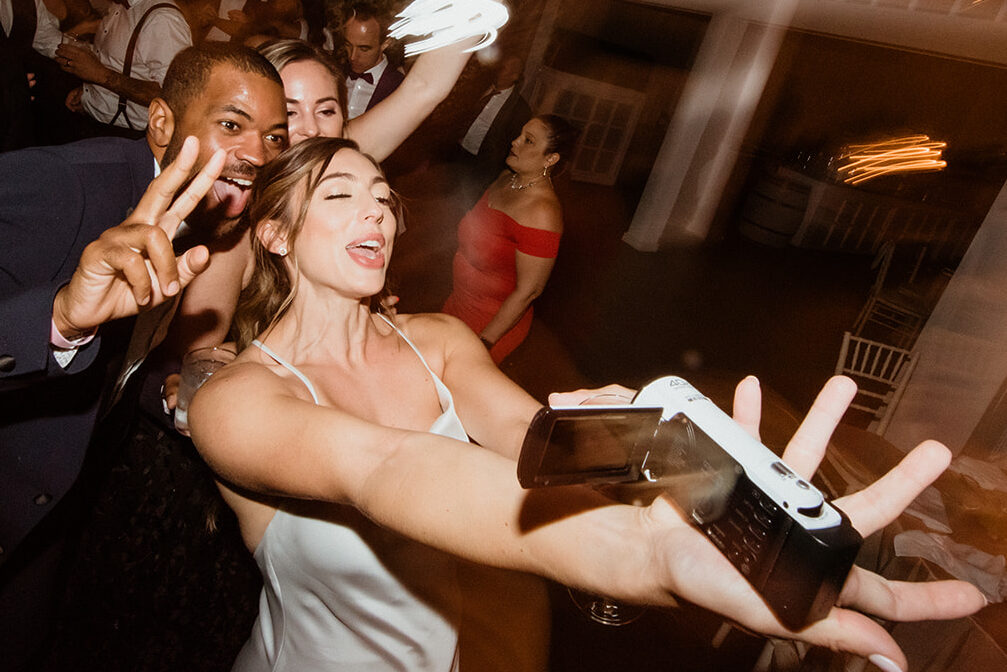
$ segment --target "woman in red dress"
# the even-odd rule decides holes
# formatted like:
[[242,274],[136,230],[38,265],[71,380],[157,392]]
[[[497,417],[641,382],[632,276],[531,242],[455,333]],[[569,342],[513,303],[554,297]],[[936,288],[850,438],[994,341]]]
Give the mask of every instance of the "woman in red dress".
[[477,334],[489,350],[495,362],[499,363],[526,338],[532,321],[532,303],[545,287],[555,261],[563,226],[561,206],[549,176],[572,148],[577,133],[563,118],[553,115],[540,115],[529,120],[513,143],[506,161],[506,168],[459,223],[459,247],[453,262],[453,290],[441,311],[461,319]]

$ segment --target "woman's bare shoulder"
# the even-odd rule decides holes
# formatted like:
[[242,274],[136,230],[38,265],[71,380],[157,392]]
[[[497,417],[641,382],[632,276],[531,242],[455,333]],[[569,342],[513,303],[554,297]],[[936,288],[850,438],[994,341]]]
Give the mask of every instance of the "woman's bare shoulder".
[[396,315],[397,326],[411,337],[422,338],[452,338],[464,333],[468,328],[459,318],[442,313],[416,313],[412,314]]
[[530,195],[521,206],[519,214],[515,219],[521,226],[560,233],[563,228],[562,208],[558,198],[555,193],[550,190],[538,194]]
[[200,396],[213,404],[229,404],[234,399],[248,400],[251,395],[258,396],[281,395],[301,398],[305,396],[300,392],[305,386],[292,376],[281,375],[280,370],[267,364],[254,346],[250,346],[233,362],[214,374],[205,384]]
[[200,392],[206,391],[202,396],[215,396],[236,393],[241,388],[247,385],[250,391],[256,391],[269,390],[280,383],[280,378],[262,363],[244,355],[215,373],[204,385]]
[[473,341],[478,343],[476,335],[463,321],[453,316],[440,313],[418,313],[397,316],[397,325],[423,353],[436,352],[450,353],[460,345],[468,344]]

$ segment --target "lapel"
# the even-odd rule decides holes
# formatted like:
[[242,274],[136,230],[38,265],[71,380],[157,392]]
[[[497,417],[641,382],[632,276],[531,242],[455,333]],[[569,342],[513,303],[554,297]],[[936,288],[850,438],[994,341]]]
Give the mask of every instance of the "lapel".
[[388,96],[398,85],[398,79],[397,75],[401,74],[389,63],[384,70],[381,76],[375,84],[375,89],[366,108],[368,110]]
[[129,142],[125,151],[125,155],[129,166],[132,179],[132,192],[130,201],[135,207],[154,178],[154,157],[145,138]]
[[[136,318],[120,370],[117,376],[110,406],[114,405],[121,395],[126,382],[154,347],[159,344],[164,337],[178,304],[180,294],[142,313]],[[133,198],[129,201],[136,205],[154,178],[154,157],[145,138],[128,143],[125,153],[132,179]]]

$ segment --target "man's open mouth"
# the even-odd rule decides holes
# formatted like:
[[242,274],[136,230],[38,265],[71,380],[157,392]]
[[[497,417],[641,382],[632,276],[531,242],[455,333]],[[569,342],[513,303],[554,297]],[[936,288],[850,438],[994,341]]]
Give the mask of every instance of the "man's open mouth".
[[228,219],[236,218],[245,210],[253,181],[247,178],[232,176],[221,176],[214,183],[212,191],[218,202],[223,209],[223,216]]

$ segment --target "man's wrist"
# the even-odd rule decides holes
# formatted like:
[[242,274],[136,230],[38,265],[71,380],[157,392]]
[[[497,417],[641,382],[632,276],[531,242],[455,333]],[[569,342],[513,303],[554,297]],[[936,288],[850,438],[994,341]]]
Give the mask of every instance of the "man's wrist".
[[88,343],[93,339],[97,331],[97,327],[84,331],[79,331],[68,336],[64,334],[57,325],[55,318],[51,321],[50,342],[55,348],[66,350],[79,348]]
[[79,347],[92,339],[97,330],[97,326],[85,327],[79,327],[72,324],[65,318],[61,305],[66,287],[62,287],[57,293],[53,302],[50,341],[55,347],[68,348]]

